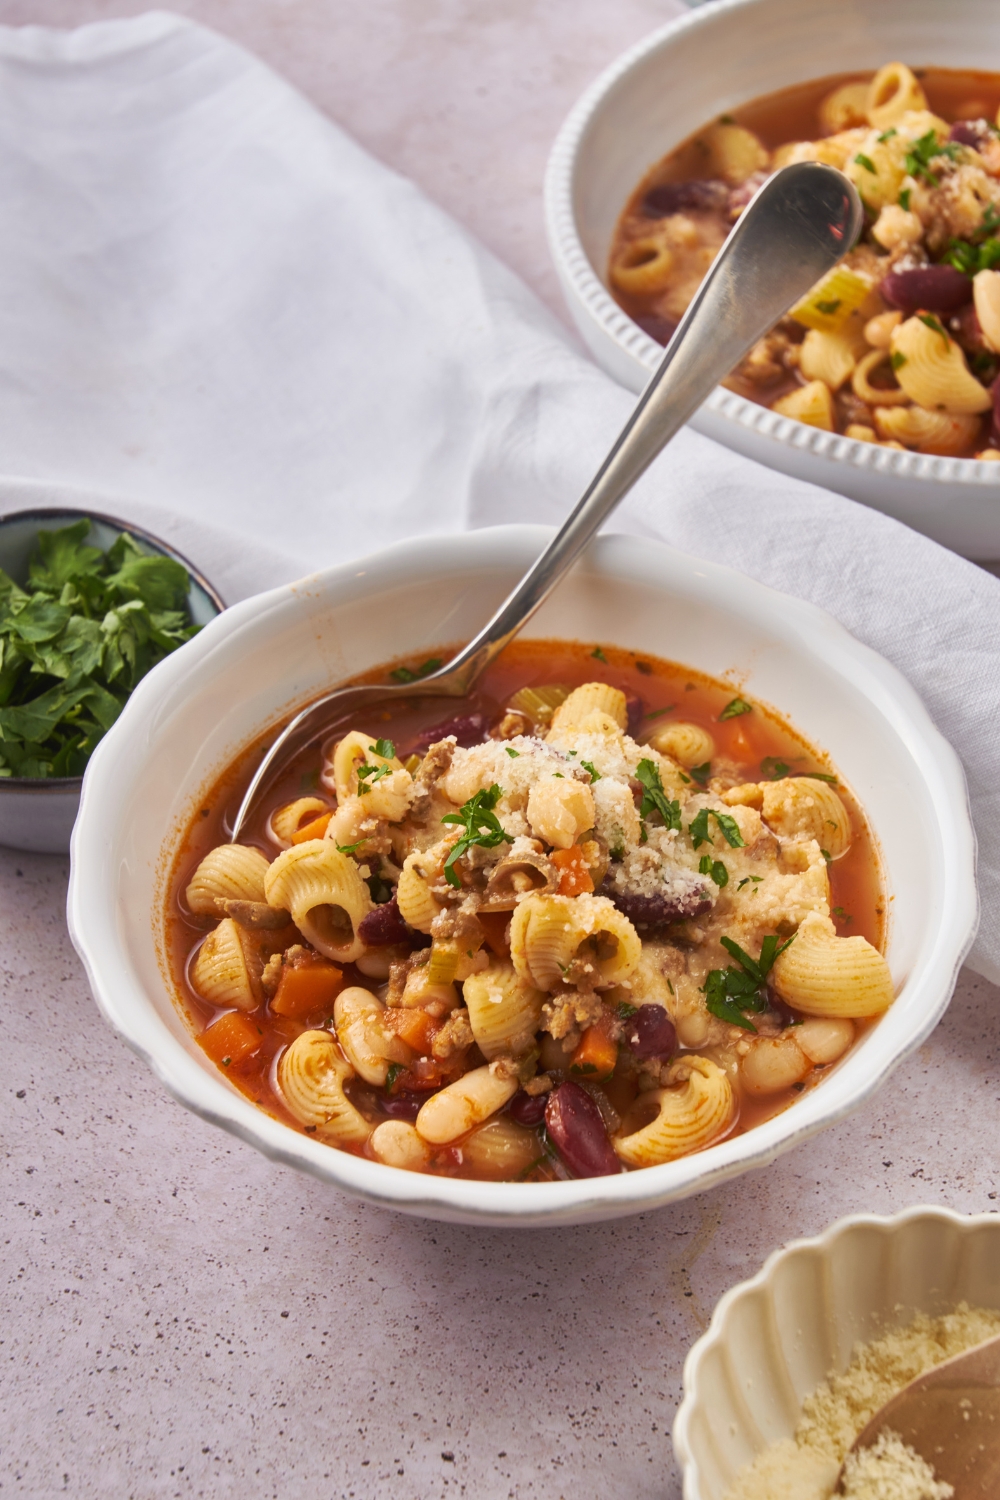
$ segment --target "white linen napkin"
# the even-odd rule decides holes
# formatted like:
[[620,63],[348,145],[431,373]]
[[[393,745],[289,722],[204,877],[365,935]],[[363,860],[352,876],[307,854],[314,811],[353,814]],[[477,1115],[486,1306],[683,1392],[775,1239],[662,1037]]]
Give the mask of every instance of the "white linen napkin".
[[[408,535],[523,520],[559,523],[584,488],[634,400],[587,361],[524,285],[409,183],[379,164],[260,62],[216,34],[163,12],[69,31],[0,28],[0,199],[6,207],[0,266],[0,473],[95,488],[115,495],[117,512],[172,539],[233,599]],[[970,965],[1000,983],[1000,580],[876,512],[768,470],[687,430],[672,443],[613,519],[613,529],[658,536],[823,606],[906,673],[965,762],[979,842],[983,918]]]

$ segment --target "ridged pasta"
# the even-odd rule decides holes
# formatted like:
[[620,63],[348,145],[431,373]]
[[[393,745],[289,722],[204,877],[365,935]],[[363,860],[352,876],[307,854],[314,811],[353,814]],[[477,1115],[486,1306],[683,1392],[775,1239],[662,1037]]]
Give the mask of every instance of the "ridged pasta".
[[372,906],[371,896],[355,862],[326,840],[308,840],[281,853],[268,869],[264,893],[269,903],[289,910],[296,925],[309,942],[326,956],[340,962],[351,962],[363,953],[365,945],[356,935],[360,922]]
[[773,831],[786,838],[813,839],[834,859],[846,853],[852,843],[852,828],[849,814],[841,798],[828,783],[807,776],[762,783],[762,816]]
[[868,121],[867,106],[869,86],[863,82],[841,84],[824,97],[818,108],[818,118],[823,129],[829,136],[863,124]]
[[927,410],[918,406],[875,407],[874,420],[879,437],[925,453],[945,456],[962,454],[976,438],[980,425],[980,417]]
[[755,172],[765,169],[769,162],[769,154],[758,137],[751,131],[740,125],[720,121],[709,128],[700,138],[707,147],[712,176],[721,178],[732,186],[739,186]]
[[313,1129],[320,1139],[342,1146],[361,1145],[372,1134],[372,1126],[344,1094],[344,1083],[353,1075],[350,1065],[344,1060],[332,1036],[323,1030],[307,1030],[293,1041],[279,1059],[277,1070],[278,1087],[291,1114],[302,1124]]
[[199,864],[186,889],[185,898],[191,911],[200,914],[217,914],[220,909],[216,904],[219,899],[231,899],[258,902],[265,901],[264,882],[268,867],[268,860],[258,849],[238,844],[223,844],[210,851]]
[[520,979],[542,990],[553,990],[569,973],[576,959],[587,965],[599,988],[617,985],[627,978],[639,962],[642,944],[631,922],[607,898],[589,895],[573,897],[531,895],[516,908],[511,924],[511,958]]
[[621,292],[632,295],[646,295],[661,290],[669,283],[674,270],[674,254],[661,237],[651,235],[633,241],[623,248],[612,264],[610,270],[611,279]]
[[925,111],[927,107],[927,98],[916,77],[906,65],[900,62],[891,62],[878,70],[868,86],[865,102],[865,114],[873,128],[882,131],[899,124],[904,114],[913,111]]
[[938,319],[931,327],[918,315],[899,324],[893,331],[891,341],[894,367],[898,383],[913,402],[931,412],[942,411],[957,414],[972,414],[985,412],[993,404],[990,394],[968,370],[963,350],[948,334]]
[[324,776],[324,780],[331,779],[339,801],[358,794],[359,788],[357,773],[358,767],[365,763],[389,766],[393,770],[403,769],[401,763],[396,757],[381,757],[375,754],[375,739],[359,731],[351,731],[336,744],[331,763]]
[[573,690],[555,711],[551,723],[551,730],[562,733],[579,728],[585,718],[592,712],[597,711],[609,715],[619,730],[627,728],[627,706],[624,692],[602,682],[590,682],[582,685]]
[[538,1137],[534,1132],[519,1125],[507,1115],[499,1115],[474,1131],[462,1145],[463,1162],[481,1178],[498,1181],[515,1179],[543,1156]]
[[711,734],[701,726],[693,723],[678,721],[661,726],[650,735],[647,742],[652,748],[687,768],[701,765],[712,760],[715,754],[715,743]]
[[779,997],[796,1010],[812,1016],[858,1018],[881,1014],[893,1003],[894,995],[891,975],[885,958],[862,936],[838,937],[831,919],[812,912],[803,919],[791,944],[777,959],[772,970],[772,982]]
[[703,1149],[720,1137],[733,1121],[735,1106],[732,1087],[726,1074],[714,1061],[692,1054],[675,1066],[684,1080],[676,1085],[651,1091],[639,1099],[658,1111],[649,1124],[631,1134],[614,1136],[612,1143],[618,1157],[630,1167],[643,1167],[661,1164]]
[[533,834],[555,848],[569,849],[576,843],[580,835],[594,826],[595,816],[594,797],[589,785],[570,777],[552,778],[536,781],[530,791],[527,804],[527,816]]
[[890,346],[893,328],[886,333],[886,342],[862,357],[856,366],[851,377],[852,389],[857,398],[871,406],[884,407],[907,404],[910,399],[905,391],[899,388],[886,387],[873,385],[870,378],[874,371],[890,361]]
[[985,344],[993,352],[1000,353],[1000,270],[984,269],[976,274],[973,280],[973,293],[975,309]]
[[486,1058],[491,1060],[502,1055],[519,1056],[531,1049],[539,1024],[544,994],[517,975],[512,963],[494,958],[486,969],[472,975],[464,982],[463,995],[475,1041]]
[[381,1086],[385,1083],[389,1064],[388,1059],[374,1050],[369,1039],[366,1023],[381,1015],[385,1008],[382,1002],[371,992],[359,986],[350,986],[339,992],[334,1003],[334,1024],[338,1041],[343,1052],[357,1075],[370,1084]]
[[437,854],[428,859],[429,851],[418,851],[411,852],[404,862],[396,890],[396,898],[400,913],[405,921],[416,930],[425,934],[430,934],[432,922],[441,910],[441,906],[428,888],[427,880],[430,873],[440,862]]
[[558,884],[558,869],[547,856],[540,851],[507,855],[498,862],[489,877],[480,910],[487,912],[511,911],[517,905],[520,898],[532,891],[540,894],[554,892]]
[[329,805],[318,797],[303,797],[275,810],[268,819],[268,832],[281,849],[291,847],[292,837],[311,817],[315,818],[330,810]]
[[433,1145],[443,1145],[454,1141],[482,1123],[504,1106],[518,1089],[517,1080],[494,1076],[487,1065],[472,1070],[431,1096],[419,1111],[415,1123],[420,1136]]
[[798,388],[773,402],[773,411],[825,431],[834,431],[834,411],[831,391],[823,380],[812,380],[804,386]]
[[209,934],[201,945],[191,966],[190,976],[193,987],[204,1000],[218,1007],[232,1006],[244,1011],[253,1011],[261,1001],[259,975],[262,965],[254,964],[255,955],[245,946],[240,927],[232,918],[227,917]]
[[857,342],[847,336],[809,328],[800,348],[799,357],[799,368],[807,380],[822,380],[831,391],[838,391],[851,376],[857,361]]

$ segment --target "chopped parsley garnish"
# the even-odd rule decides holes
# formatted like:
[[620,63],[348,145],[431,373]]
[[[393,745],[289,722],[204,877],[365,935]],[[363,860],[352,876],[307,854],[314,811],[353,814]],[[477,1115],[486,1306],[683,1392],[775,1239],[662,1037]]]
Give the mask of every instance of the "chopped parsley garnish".
[[890,364],[893,371],[897,371],[907,363],[907,356],[900,351],[893,351],[890,356]]
[[821,849],[820,851],[825,861],[828,863],[832,862],[832,857],[830,853],[825,849]]
[[360,847],[364,840],[360,840],[346,845],[336,844],[337,851],[345,855],[351,855]]
[[987,206],[982,219],[979,232],[985,234],[990,234],[995,230],[1000,228],[1000,210],[997,205],[991,202]]
[[705,788],[709,779],[711,768],[711,761],[706,761],[700,765],[689,768],[691,777],[700,787]]
[[580,764],[590,774],[592,783],[595,783],[601,779],[600,774],[592,762],[585,760],[581,760]]
[[950,340],[949,336],[943,327],[940,321],[935,315],[928,313],[917,313],[918,319],[930,329],[940,335],[944,340],[946,345],[950,347]]
[[713,860],[711,855],[703,855],[699,863],[699,872],[710,876],[714,883],[721,888],[728,884],[729,874],[726,865],[720,860]]
[[807,771],[800,774],[807,779],[817,779],[835,786],[838,785],[838,778],[831,774],[818,771]]
[[390,739],[378,738],[375,742],[373,749],[373,753],[380,758],[388,760],[395,758],[396,752],[394,742]]
[[751,875],[740,880],[737,886],[737,892],[743,889],[743,887],[749,883],[761,883],[763,878],[761,877]]
[[506,747],[506,753],[512,758],[519,758],[520,754],[521,753],[511,747]]
[[648,712],[645,716],[646,719],[653,719],[661,716],[673,711],[678,706],[674,703]]
[[790,765],[778,757],[769,756],[762,759],[761,766],[761,772],[766,779],[777,780],[788,776],[790,771]]
[[815,305],[818,311],[826,315],[831,315],[835,313],[841,305],[842,299],[837,298],[821,301],[817,301]]
[[939,176],[929,168],[931,160],[939,155],[954,161],[960,154],[960,146],[951,142],[939,143],[933,127],[910,145],[905,157],[905,172],[910,176],[921,179],[930,186],[938,186]]
[[724,721],[753,711],[751,704],[741,697],[737,696],[730,701],[723,709],[719,715],[719,721]]
[[391,1093],[396,1080],[399,1075],[406,1071],[405,1065],[397,1062],[391,1062],[388,1067],[384,1088],[384,1091],[387,1095]]
[[607,665],[607,658],[602,648],[597,647],[590,653],[591,657],[596,659]]
[[695,850],[703,843],[711,842],[712,836],[709,830],[709,818],[715,818],[719,829],[728,845],[733,848],[744,847],[744,842],[736,820],[729,814],[717,812],[714,808],[703,808],[692,821],[688,828]]
[[681,832],[680,802],[666,798],[659,770],[653,761],[645,759],[639,762],[636,772],[636,777],[645,789],[639,811],[640,817],[644,822],[654,811],[660,813],[666,828]]
[[0,569],[0,777],[71,777],[81,775],[94,748],[118,717],[130,693],[151,668],[197,633],[188,605],[189,578],[184,566],[170,557],[146,554],[128,533],[121,533],[106,552],[85,542],[92,525],[86,518],[56,531],[40,530],[23,588]]
[[879,143],[883,143],[896,135],[898,133],[894,127],[886,130],[880,133],[877,138]]
[[877,175],[877,170],[874,164],[868,156],[861,153],[857,153],[854,158],[855,163],[859,164],[867,171],[873,175]]
[[[389,764],[376,765],[366,762],[357,768],[358,792],[361,796],[366,795],[376,783],[391,773],[393,769]],[[380,758],[383,762],[387,762],[395,757],[395,746],[392,740],[379,738],[371,748],[371,753]]]
[[837,906],[833,908],[833,915],[846,924],[853,920],[852,916],[846,912],[842,906]]
[[455,813],[447,814],[440,821],[464,827],[465,831],[450,850],[444,865],[444,875],[449,884],[457,889],[461,889],[461,882],[454,868],[455,863],[472,847],[494,848],[504,842],[513,843],[513,838],[504,831],[493,810],[503,794],[502,788],[495,783],[488,789],[481,789]]
[[434,657],[427,660],[415,669],[404,666],[394,669],[388,674],[396,681],[402,683],[408,683],[424,678],[440,668],[443,663],[443,659]]
[[898,198],[898,202],[904,211],[909,211],[911,194],[912,191],[909,187],[901,191]]
[[617,1003],[615,1007],[615,1013],[618,1019],[625,1021],[629,1019],[637,1013],[638,1007],[627,1002],[622,1001]]
[[949,240],[947,249],[943,257],[943,261],[969,277],[974,277],[979,271],[995,268],[1000,262],[1000,239],[992,236],[979,243],[953,238]]
[[759,958],[755,960],[733,940],[724,935],[720,940],[724,948],[736,961],[737,965],[710,971],[703,986],[708,1010],[720,1019],[755,1033],[757,1029],[746,1017],[746,1012],[760,1013],[768,1007],[766,980],[777,957],[786,950],[794,939],[794,934],[779,946],[779,936],[771,934],[763,939]]

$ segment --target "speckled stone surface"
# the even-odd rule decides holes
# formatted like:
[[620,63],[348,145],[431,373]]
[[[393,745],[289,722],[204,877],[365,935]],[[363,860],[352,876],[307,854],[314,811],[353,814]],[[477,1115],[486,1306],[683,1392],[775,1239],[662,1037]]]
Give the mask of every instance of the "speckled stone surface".
[[[940,1202],[965,1211],[994,1210],[1000,1185],[998,991],[966,973],[940,1030],[861,1113],[764,1171],[673,1208],[609,1226],[515,1234],[427,1224],[363,1207],[261,1157],[178,1107],[100,1020],[64,928],[66,861],[0,851],[0,1038],[3,1158],[3,1308],[0,1320],[0,1493],[13,1496],[161,1500],[176,1496],[295,1500],[543,1497],[547,1500],[677,1500],[680,1485],[669,1442],[684,1355],[721,1293],[787,1238],[819,1231],[843,1213]],[[382,158],[410,174],[500,253],[559,310],[540,220],[540,179],[551,135],[581,86],[621,48],[673,13],[668,0],[507,0],[502,8],[466,0],[190,0],[176,7],[254,47]],[[0,22],[68,24],[143,8],[110,0],[0,0]]]

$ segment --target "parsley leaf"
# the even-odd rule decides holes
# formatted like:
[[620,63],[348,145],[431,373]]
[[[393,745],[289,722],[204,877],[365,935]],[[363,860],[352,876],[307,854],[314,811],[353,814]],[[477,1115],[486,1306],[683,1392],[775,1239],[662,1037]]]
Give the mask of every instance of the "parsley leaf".
[[939,176],[929,168],[933,157],[942,156],[954,161],[960,154],[960,146],[951,142],[939,143],[933,127],[911,145],[905,156],[905,171],[907,175],[921,179],[930,186],[938,186]]
[[375,742],[373,749],[373,753],[377,756],[383,759],[390,759],[395,758],[396,752],[394,743],[391,739],[378,738]]
[[637,1013],[638,1007],[622,1000],[615,1005],[615,1015],[621,1020],[628,1020]]
[[360,847],[364,840],[360,840],[346,845],[336,844],[337,851],[346,855],[351,855]]
[[743,887],[749,883],[761,883],[764,878],[751,875],[740,880],[737,886],[737,892],[743,889]]
[[397,1062],[391,1062],[388,1067],[384,1087],[384,1092],[388,1095],[392,1093],[393,1087],[398,1076],[402,1073],[406,1071],[405,1065]]
[[728,884],[729,875],[726,865],[720,860],[713,861],[711,855],[703,855],[699,863],[699,872],[710,876],[714,883],[721,888]]
[[897,371],[907,363],[907,356],[900,351],[893,351],[890,356],[890,364],[893,371]]
[[815,305],[818,311],[827,315],[831,315],[835,313],[841,305],[842,299],[837,298],[823,301],[817,301]]
[[855,163],[861,165],[865,170],[873,175],[877,175],[877,169],[869,157],[861,153],[857,153],[854,158]]
[[807,779],[817,779],[835,786],[838,785],[838,778],[831,774],[818,771],[807,771],[800,774]]
[[703,808],[695,817],[689,826],[689,830],[695,850],[703,843],[712,842],[712,836],[709,829],[709,818],[715,818],[719,829],[729,846],[733,848],[745,847],[737,822],[731,815],[719,812],[710,808]]
[[607,665],[607,659],[605,653],[600,647],[596,647],[591,653],[591,657],[596,659]]
[[427,660],[415,669],[404,666],[391,670],[389,674],[392,679],[401,683],[408,683],[416,681],[429,675],[441,667],[444,659],[435,657]]
[[663,786],[659,770],[653,761],[645,759],[639,762],[636,772],[636,777],[645,789],[639,811],[641,820],[648,818],[654,811],[659,812],[666,828],[681,831],[680,806],[678,801],[667,799]]
[[899,193],[898,204],[902,207],[904,211],[909,211],[911,192],[911,188],[906,188]]
[[444,869],[445,879],[456,889],[461,889],[461,882],[454,868],[455,863],[473,846],[492,848],[504,842],[513,843],[513,838],[504,831],[493,810],[503,794],[502,788],[495,783],[488,789],[481,789],[455,813],[445,815],[441,822],[463,827],[465,831],[452,847],[445,862]]
[[707,761],[698,766],[690,767],[690,775],[700,787],[705,788],[709,778],[711,770],[711,762]]
[[591,777],[591,782],[595,783],[601,779],[600,774],[592,762],[585,760],[581,760],[580,763],[583,768],[588,771]]
[[853,917],[847,913],[842,906],[835,906],[833,909],[833,915],[846,924],[852,921]]
[[779,757],[768,756],[763,758],[761,764],[761,771],[764,777],[770,780],[777,780],[788,776],[791,767]]
[[678,706],[674,703],[648,712],[645,716],[646,719],[653,719],[661,716],[673,711]]
[[741,697],[737,696],[726,705],[719,715],[719,722],[723,721],[752,712],[752,705]]
[[757,1028],[746,1018],[746,1012],[759,1013],[767,1008],[766,980],[776,959],[794,941],[794,935],[779,946],[779,936],[771,934],[763,939],[759,958],[755,960],[733,940],[725,936],[720,939],[722,945],[736,961],[736,965],[710,971],[703,986],[708,1010],[720,1019],[755,1033]]
[[929,313],[918,313],[917,316],[920,321],[925,324],[928,328],[937,333],[944,339],[946,346],[950,346],[950,338],[937,317]]
[[511,747],[505,747],[507,755],[512,758],[519,758],[521,753]]

